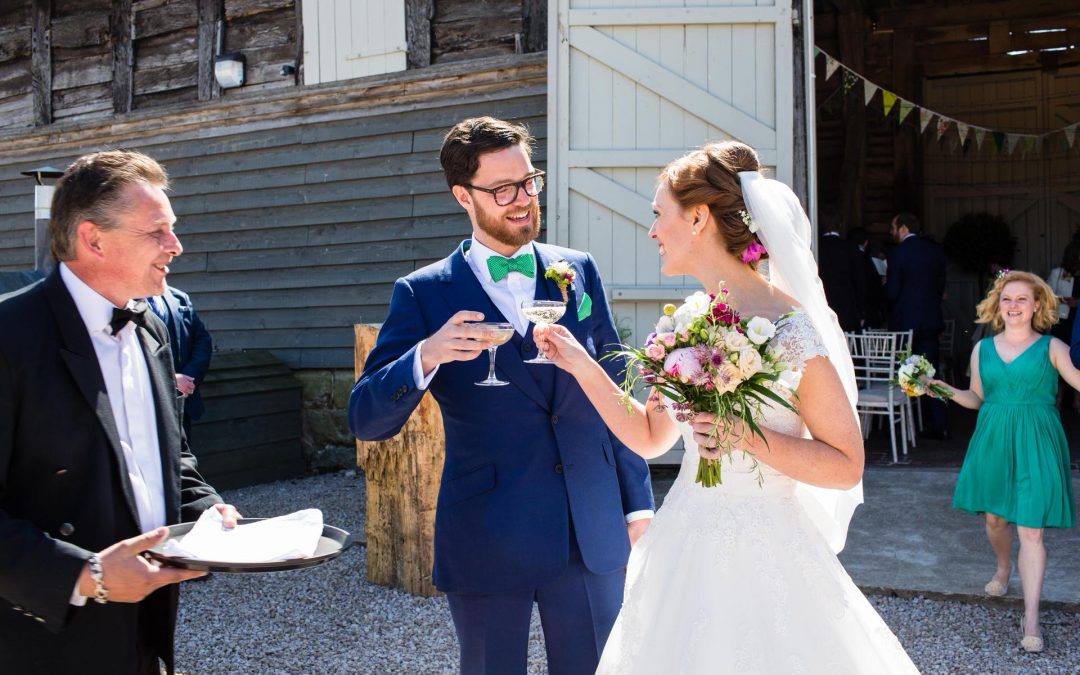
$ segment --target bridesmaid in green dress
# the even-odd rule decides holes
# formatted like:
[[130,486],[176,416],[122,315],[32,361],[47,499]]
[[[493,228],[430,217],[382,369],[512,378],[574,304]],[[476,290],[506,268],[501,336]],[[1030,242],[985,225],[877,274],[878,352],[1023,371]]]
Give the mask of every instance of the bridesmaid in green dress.
[[1020,541],[1018,565],[1024,600],[1021,647],[1029,652],[1042,652],[1043,642],[1039,619],[1039,605],[1046,562],[1043,528],[1072,528],[1075,519],[1068,447],[1055,402],[1059,375],[1074,388],[1080,390],[1080,373],[1070,361],[1068,344],[1045,333],[1057,320],[1058,301],[1050,287],[1035,274],[1012,270],[1001,275],[977,308],[977,323],[989,323],[995,335],[981,340],[971,355],[971,388],[962,391],[937,380],[952,392],[954,402],[980,412],[961,470],[953,498],[954,508],[985,515],[987,535],[996,558],[996,572],[984,590],[995,597],[1007,593],[1011,569],[1012,524],[1016,525]]

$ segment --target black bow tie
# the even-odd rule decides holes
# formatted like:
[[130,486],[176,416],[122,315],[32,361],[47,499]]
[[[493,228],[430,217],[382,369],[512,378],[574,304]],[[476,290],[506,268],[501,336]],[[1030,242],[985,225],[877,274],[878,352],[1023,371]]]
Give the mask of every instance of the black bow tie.
[[146,322],[146,314],[147,306],[145,302],[141,301],[136,301],[132,309],[114,307],[112,318],[110,322],[111,334],[115,337],[130,321],[145,328]]

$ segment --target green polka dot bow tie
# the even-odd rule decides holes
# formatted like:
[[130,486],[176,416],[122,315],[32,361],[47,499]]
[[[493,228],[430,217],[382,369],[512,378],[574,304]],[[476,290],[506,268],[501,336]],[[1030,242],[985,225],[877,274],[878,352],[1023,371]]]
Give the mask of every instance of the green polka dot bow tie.
[[491,256],[487,259],[487,263],[488,269],[493,281],[497,283],[503,279],[512,271],[516,271],[530,278],[535,277],[535,268],[534,255],[527,253],[510,258],[495,255]]

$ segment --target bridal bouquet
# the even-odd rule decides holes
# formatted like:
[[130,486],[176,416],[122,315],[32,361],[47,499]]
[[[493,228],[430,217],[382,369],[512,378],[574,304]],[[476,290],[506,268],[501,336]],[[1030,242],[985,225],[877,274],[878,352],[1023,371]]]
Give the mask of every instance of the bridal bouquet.
[[905,349],[896,355],[900,364],[897,373],[897,378],[890,383],[899,386],[910,397],[916,397],[926,395],[946,401],[952,398],[952,393],[942,385],[928,383],[934,376],[936,371],[932,364],[922,355],[913,355],[909,349]]
[[[794,412],[794,406],[767,386],[779,381],[787,367],[769,347],[778,326],[764,317],[742,318],[733,306],[729,291],[721,286],[719,294],[693,293],[679,308],[669,303],[642,348],[626,347],[616,355],[627,359],[628,365],[623,386],[624,398],[628,405],[633,391],[643,383],[655,388],[650,400],[659,401],[660,394],[669,400],[678,421],[689,421],[696,413],[709,412],[728,423],[717,426],[718,448],[728,453],[748,432],[765,439],[755,419],[764,403],[773,402]],[[695,480],[707,488],[722,483],[720,461],[701,458]]]

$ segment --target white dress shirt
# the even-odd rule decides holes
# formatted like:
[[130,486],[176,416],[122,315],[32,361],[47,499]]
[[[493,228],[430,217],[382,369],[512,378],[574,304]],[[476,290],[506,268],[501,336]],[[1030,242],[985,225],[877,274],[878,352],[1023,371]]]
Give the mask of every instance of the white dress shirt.
[[59,273],[73,300],[90,336],[106,387],[139,517],[140,531],[147,532],[165,524],[166,520],[162,471],[155,405],[148,368],[132,322],[113,337],[110,326],[114,305],[78,278],[65,264],[61,263]]
[[[476,276],[485,292],[507,321],[514,324],[516,332],[524,336],[528,328],[529,321],[520,311],[521,302],[535,298],[537,277],[530,278],[516,271],[510,271],[506,277],[497,283],[492,279],[487,263],[488,258],[494,255],[501,255],[472,238],[465,255],[470,268]],[[425,376],[421,360],[422,340],[415,352],[413,370],[414,380],[418,389],[425,391],[438,370],[438,366]],[[626,523],[645,518],[651,518],[655,513],[651,510],[642,510],[626,514]],[[529,243],[518,249],[510,258],[526,253],[536,255],[533,245]],[[485,320],[491,321],[497,318],[485,316]]]

